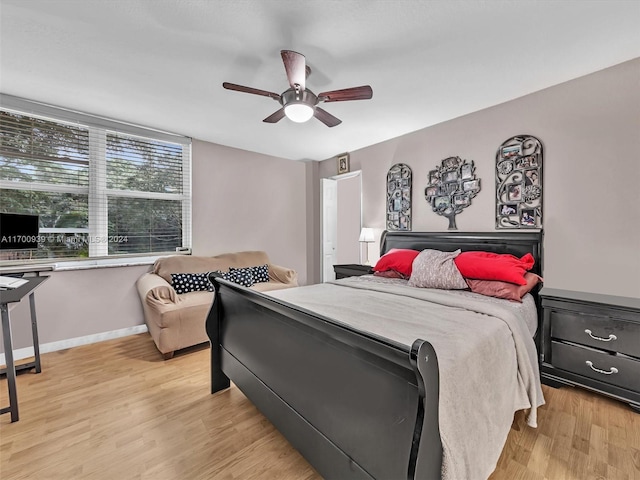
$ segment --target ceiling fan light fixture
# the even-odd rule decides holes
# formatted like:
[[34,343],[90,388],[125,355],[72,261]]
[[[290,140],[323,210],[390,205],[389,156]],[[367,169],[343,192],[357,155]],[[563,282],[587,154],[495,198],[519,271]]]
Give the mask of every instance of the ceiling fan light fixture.
[[285,114],[288,118],[294,122],[299,123],[303,123],[307,121],[313,117],[314,113],[313,108],[309,105],[305,103],[288,103],[284,108]]
[[327,91],[316,95],[306,87],[306,78],[312,71],[306,63],[304,55],[290,50],[282,50],[281,54],[290,87],[281,94],[226,82],[223,82],[223,88],[230,90],[268,97],[278,101],[282,107],[264,119],[263,122],[271,124],[276,123],[286,117],[297,123],[303,123],[314,117],[328,127],[336,127],[342,121],[318,106],[319,102],[339,102],[351,100],[363,100],[372,98],[373,91],[369,85],[338,90]]

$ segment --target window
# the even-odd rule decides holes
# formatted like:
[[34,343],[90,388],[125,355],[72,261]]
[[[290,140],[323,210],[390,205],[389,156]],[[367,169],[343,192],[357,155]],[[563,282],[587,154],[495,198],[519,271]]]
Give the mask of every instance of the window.
[[[29,250],[0,250],[0,260],[54,259],[172,252],[181,247],[190,248],[191,199],[190,190],[190,139],[54,108],[3,95],[0,116],[0,212],[39,215],[38,248]],[[27,109],[4,108],[12,103]]]

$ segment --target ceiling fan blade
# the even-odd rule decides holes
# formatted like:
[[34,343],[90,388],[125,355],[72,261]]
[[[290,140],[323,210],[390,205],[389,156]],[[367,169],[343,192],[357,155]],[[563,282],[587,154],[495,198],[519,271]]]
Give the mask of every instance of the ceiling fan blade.
[[362,86],[338,90],[323,92],[318,95],[318,100],[326,102],[344,101],[357,100],[362,100],[371,99],[373,94],[372,88],[368,85]]
[[247,93],[253,94],[270,97],[279,100],[280,96],[279,94],[249,87],[233,84],[228,82],[224,82],[222,86],[226,89]]
[[264,119],[263,122],[270,123],[275,123],[279,121],[283,118],[285,117],[285,113],[284,108],[281,108],[269,116]]
[[332,115],[326,111],[316,106],[314,116],[328,127],[333,127],[338,125],[343,122],[336,117]]
[[301,90],[305,91],[306,75],[306,61],[304,55],[290,50],[282,50],[281,54],[289,83],[292,88],[295,88],[295,85],[299,85]]

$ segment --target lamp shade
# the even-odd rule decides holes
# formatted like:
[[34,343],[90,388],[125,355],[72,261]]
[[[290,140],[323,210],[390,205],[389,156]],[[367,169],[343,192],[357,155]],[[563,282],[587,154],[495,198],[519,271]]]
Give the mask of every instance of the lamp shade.
[[362,228],[359,239],[360,242],[373,242],[375,241],[374,237],[374,233],[372,228]]

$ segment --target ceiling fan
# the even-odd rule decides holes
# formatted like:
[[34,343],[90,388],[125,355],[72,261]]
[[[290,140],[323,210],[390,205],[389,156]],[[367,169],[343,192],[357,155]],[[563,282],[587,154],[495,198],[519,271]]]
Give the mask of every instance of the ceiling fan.
[[282,50],[281,54],[290,87],[281,94],[235,84],[227,82],[222,83],[225,89],[265,96],[275,99],[281,104],[281,108],[262,121],[268,123],[276,123],[286,116],[293,121],[300,123],[308,121],[313,116],[329,127],[333,127],[341,123],[339,119],[318,106],[322,102],[329,102],[371,99],[373,94],[372,88],[368,85],[324,92],[317,95],[305,87],[306,79],[311,72],[310,67],[306,65],[305,55],[289,50]]

